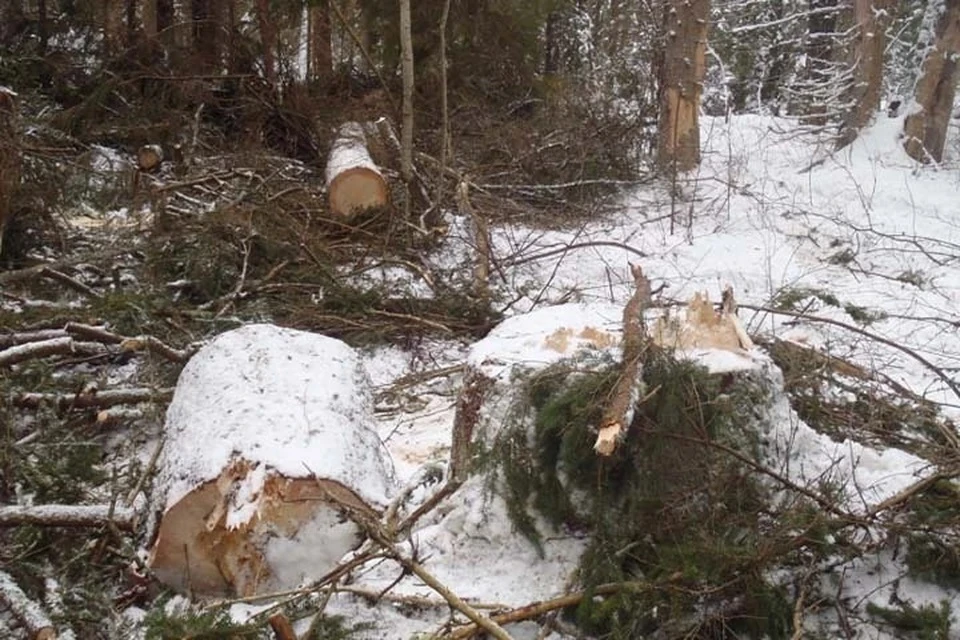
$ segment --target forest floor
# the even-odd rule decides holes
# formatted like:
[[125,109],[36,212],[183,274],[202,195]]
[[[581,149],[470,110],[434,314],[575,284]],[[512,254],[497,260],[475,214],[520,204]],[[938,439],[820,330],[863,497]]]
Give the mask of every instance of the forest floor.
[[[637,263],[661,290],[657,300],[667,306],[733,286],[747,330],[783,371],[795,418],[812,428],[783,451],[777,471],[803,486],[832,489],[838,508],[868,515],[886,500],[898,499],[896,511],[865,526],[861,537],[816,570],[815,588],[790,584],[795,613],[815,637],[954,638],[960,619],[952,605],[960,591],[960,445],[960,221],[955,210],[960,183],[953,159],[938,167],[919,167],[902,152],[897,138],[903,119],[881,116],[857,142],[841,151],[787,119],[753,116],[704,119],[704,164],[672,185],[656,182],[624,189],[592,213],[558,223],[529,214],[489,216],[489,296],[476,294],[477,229],[463,209],[444,212],[444,233],[427,237],[411,226],[374,218],[361,228],[344,230],[315,213],[323,210],[321,176],[300,162],[278,156],[210,155],[186,175],[160,174],[137,196],[130,196],[130,160],[108,146],[93,146],[61,174],[83,189],[42,231],[47,241],[28,252],[41,265],[0,273],[0,360],[20,343],[71,338],[70,346],[15,363],[3,381],[2,501],[10,504],[95,503],[142,506],[167,399],[186,356],[211,336],[250,321],[268,321],[338,336],[360,349],[376,392],[379,427],[402,481],[446,460],[462,366],[471,345],[501,319],[567,302],[626,303],[634,288],[628,263]],[[4,531],[3,566],[31,596],[62,616],[77,637],[135,637],[150,609],[160,609],[156,585],[144,586],[130,565],[148,541],[113,530],[74,534],[32,525]],[[420,525],[418,544],[426,546],[427,567],[459,596],[492,606],[517,607],[563,594],[585,544],[581,535],[559,532],[547,540],[543,557],[474,486]],[[359,626],[351,637],[405,639],[440,629],[451,613],[432,591],[407,576],[377,607],[369,599],[400,576],[398,568],[382,565],[358,573],[351,588],[332,596],[325,610]],[[146,389],[152,401],[130,407],[97,403],[94,390]],[[562,623],[547,630],[531,623],[510,628],[516,638],[567,637]],[[482,185],[474,185],[475,205],[486,213],[501,197]],[[143,335],[156,337],[166,348],[117,346]],[[234,604],[234,619],[263,610],[255,604]],[[88,330],[93,325],[110,331],[107,339]]]

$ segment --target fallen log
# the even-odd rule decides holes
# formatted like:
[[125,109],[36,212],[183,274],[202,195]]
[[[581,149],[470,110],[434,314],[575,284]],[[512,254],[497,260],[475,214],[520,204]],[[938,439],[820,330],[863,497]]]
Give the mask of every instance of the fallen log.
[[29,634],[30,640],[56,640],[57,632],[49,617],[38,604],[31,600],[20,588],[11,576],[5,572],[0,571],[0,600],[24,626]]
[[350,218],[365,210],[386,207],[389,203],[389,190],[380,170],[371,158],[366,145],[366,138],[362,127],[359,123],[351,122],[342,125],[333,144],[327,161],[326,178],[330,210],[334,215]]
[[23,393],[13,399],[13,405],[19,408],[36,409],[46,404],[52,404],[62,411],[72,409],[99,408],[103,409],[118,405],[154,402],[165,402],[171,398],[174,392],[170,389],[131,388],[127,389],[99,390],[95,389],[88,391],[83,391],[79,393],[67,394],[33,392]]
[[133,530],[136,512],[128,508],[114,507],[110,505],[50,505],[20,506],[0,506],[0,527],[6,527],[26,525],[39,525],[61,527],[99,527],[110,523],[124,530]]
[[372,394],[358,355],[344,343],[323,336],[266,325],[251,325],[223,334],[198,352],[185,366],[166,416],[164,448],[158,460],[153,509],[163,515],[148,561],[158,579],[181,591],[202,596],[233,595],[245,596],[295,587],[327,572],[363,540],[359,526],[341,516],[344,503],[376,519],[393,491],[393,477],[373,425]]

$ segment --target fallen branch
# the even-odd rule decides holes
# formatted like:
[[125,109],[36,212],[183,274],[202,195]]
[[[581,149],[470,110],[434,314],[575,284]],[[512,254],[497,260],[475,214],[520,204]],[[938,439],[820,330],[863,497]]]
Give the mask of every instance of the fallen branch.
[[101,295],[88,286],[71,277],[64,273],[50,267],[45,266],[38,271],[42,276],[60,283],[81,293],[90,297],[98,299],[102,297]]
[[122,352],[147,352],[155,354],[173,362],[180,363],[185,362],[192,354],[193,350],[180,350],[170,346],[153,336],[143,335],[132,337],[126,337],[115,333],[101,327],[72,322],[68,322],[63,329],[69,334],[83,337],[106,344],[119,345]]
[[27,597],[10,575],[0,570],[0,600],[28,631],[30,640],[55,640],[57,636],[56,630],[52,622],[39,605]]
[[297,640],[297,636],[290,622],[283,613],[277,612],[268,617],[268,621],[270,626],[273,631],[276,640]]
[[173,397],[173,389],[130,388],[124,389],[97,391],[89,393],[64,394],[32,392],[24,393],[14,398],[13,405],[20,408],[36,409],[44,405],[51,404],[62,410],[74,408],[106,408],[123,404],[135,404],[153,402],[168,402]]
[[132,509],[107,505],[40,505],[36,506],[0,506],[0,527],[6,527],[26,525],[36,525],[62,527],[99,527],[111,523],[123,530],[130,530],[134,529],[135,511]]
[[28,360],[42,358],[54,355],[100,355],[106,353],[107,349],[100,343],[76,342],[70,337],[60,337],[36,342],[30,342],[10,347],[0,352],[0,367],[10,366]]
[[643,360],[648,346],[648,338],[643,319],[644,308],[650,302],[651,294],[650,282],[639,266],[631,265],[631,270],[635,283],[635,292],[624,308],[623,317],[623,346],[622,369],[602,419],[594,448],[599,455],[608,456],[614,452],[618,438],[623,430],[629,426],[634,407],[639,400],[638,391],[642,391]]
[[369,516],[371,508],[359,509],[355,505],[346,503],[331,492],[327,492],[328,498],[339,505],[367,534],[371,541],[383,548],[387,555],[403,566],[408,571],[412,573],[444,599],[449,605],[462,613],[476,625],[498,640],[512,640],[511,636],[498,624],[463,600],[425,569],[415,558],[411,558],[402,553],[391,539],[380,522]]
[[840,327],[900,351],[918,362],[937,376],[949,387],[956,397],[960,399],[960,385],[941,368],[935,365],[914,350],[892,340],[844,322],[820,316],[816,316],[803,313],[757,305],[740,304],[741,307],[759,312],[777,314]]
[[[611,583],[599,585],[595,588],[557,597],[549,600],[532,603],[497,615],[491,616],[491,620],[501,625],[513,623],[538,617],[548,612],[577,605],[586,597],[612,594],[628,589],[633,591],[658,589],[656,585],[638,582],[627,582],[623,583]],[[475,624],[469,624],[455,630],[445,637],[451,640],[464,640],[472,637],[482,630]]]
[[0,335],[0,348],[5,349],[9,347],[59,338],[66,337],[67,333],[61,329],[46,329],[44,330],[17,332],[7,333]]

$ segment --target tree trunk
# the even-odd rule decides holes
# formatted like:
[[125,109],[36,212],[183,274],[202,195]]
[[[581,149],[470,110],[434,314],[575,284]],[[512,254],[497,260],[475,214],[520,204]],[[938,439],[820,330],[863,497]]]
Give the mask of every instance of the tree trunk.
[[411,31],[411,13],[410,0],[400,0],[400,27],[402,79],[403,91],[401,143],[401,172],[406,191],[405,205],[405,213],[409,218],[410,208],[410,188],[413,177],[413,165],[412,161],[414,116],[413,103],[414,79],[414,70],[413,49]]
[[3,253],[3,237],[6,224],[12,215],[15,195],[20,186],[21,168],[21,154],[18,131],[18,107],[15,93],[0,86],[0,257]]
[[123,44],[124,4],[124,0],[102,0],[101,6],[100,24],[103,36],[103,41],[105,49],[108,55],[116,55],[119,51]]
[[6,0],[0,3],[0,42],[6,43],[10,43],[14,37],[20,33],[25,23],[25,19],[22,0]]
[[308,27],[309,31],[308,40],[308,71],[307,76],[308,80],[316,80],[321,81],[329,77],[332,71],[331,25],[328,0],[319,0],[315,3],[310,5],[308,16]]
[[806,72],[808,85],[807,98],[808,102],[801,107],[801,112],[806,114],[805,123],[817,126],[827,124],[827,104],[831,97],[827,87],[834,73],[833,62],[838,0],[810,0],[810,15],[808,19],[808,41],[806,47],[807,68]]
[[890,0],[854,0],[854,16],[858,30],[853,49],[853,68],[854,78],[850,93],[850,101],[852,105],[846,115],[845,128],[838,141],[838,147],[843,147],[852,142],[861,130],[870,123],[879,106],[882,88],[886,31],[889,21]]
[[935,40],[924,61],[920,78],[915,91],[916,111],[907,116],[904,126],[905,139],[904,148],[910,157],[920,162],[941,162],[957,83],[957,56],[960,52],[960,0],[946,0],[936,21]]
[[665,25],[665,49],[661,74],[660,107],[658,142],[658,160],[661,168],[673,171],[684,171],[696,167],[700,161],[699,110],[705,66],[705,56],[710,6],[709,0],[670,0],[666,8]]
[[148,40],[152,40],[156,38],[158,34],[158,11],[157,0],[143,0],[141,7],[141,19],[143,35]]
[[256,0],[257,17],[260,34],[263,60],[264,76],[271,89],[275,89],[277,85],[276,59],[277,41],[276,28],[272,20],[269,7],[269,0]]
[[192,32],[193,50],[197,53],[202,71],[210,73],[217,73],[223,69],[225,58],[224,45],[228,12],[222,0],[192,0]]

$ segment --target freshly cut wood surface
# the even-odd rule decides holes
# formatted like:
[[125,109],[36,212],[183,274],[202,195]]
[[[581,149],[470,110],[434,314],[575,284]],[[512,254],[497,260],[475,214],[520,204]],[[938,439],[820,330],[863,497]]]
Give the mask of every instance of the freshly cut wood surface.
[[359,123],[351,122],[342,126],[332,147],[327,162],[326,177],[330,209],[333,214],[349,218],[367,209],[385,207],[389,202],[389,193],[387,185],[379,169],[372,159],[368,151],[363,127]]
[[358,355],[344,343],[324,336],[267,325],[250,325],[222,334],[192,357],[182,372],[164,426],[164,447],[158,461],[153,510],[162,516],[148,562],[159,579],[179,591],[195,596],[248,595],[291,588],[325,573],[362,540],[357,524],[342,516],[342,504],[376,519],[395,488],[390,463],[374,429],[370,384]]

